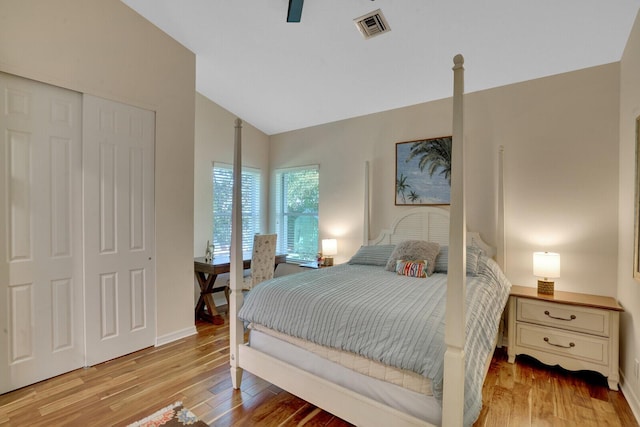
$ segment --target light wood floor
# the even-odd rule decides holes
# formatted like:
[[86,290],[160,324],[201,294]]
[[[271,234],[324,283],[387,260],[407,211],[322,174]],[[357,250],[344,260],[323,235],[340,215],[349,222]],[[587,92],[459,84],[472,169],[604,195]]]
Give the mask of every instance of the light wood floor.
[[[142,418],[163,407],[180,400],[198,416],[212,426],[282,425],[345,426],[349,424],[245,372],[242,391],[232,390],[228,367],[228,325],[216,326],[199,322],[197,335],[157,348],[150,348],[91,368],[79,370],[0,396],[0,425],[15,426],[101,426],[124,425]],[[498,350],[495,355],[483,390],[484,407],[476,426],[637,426],[636,422],[621,392],[609,391],[603,378],[595,374],[575,374],[544,366],[526,357],[518,358],[516,365],[507,364],[504,351]]]

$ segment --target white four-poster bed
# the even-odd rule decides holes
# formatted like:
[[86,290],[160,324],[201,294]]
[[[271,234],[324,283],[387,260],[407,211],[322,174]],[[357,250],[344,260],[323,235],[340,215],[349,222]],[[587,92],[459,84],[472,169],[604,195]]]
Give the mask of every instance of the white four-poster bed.
[[[251,331],[250,343],[245,343],[245,321],[237,316],[245,300],[241,291],[243,282],[241,235],[240,183],[241,159],[241,120],[236,120],[234,160],[234,186],[231,265],[230,330],[230,352],[231,374],[234,388],[240,388],[243,369],[248,371],[356,425],[369,426],[433,425],[460,426],[464,425],[466,348],[467,326],[467,245],[479,248],[488,256],[496,259],[499,265],[505,265],[502,178],[502,151],[499,157],[498,211],[497,250],[490,247],[480,239],[480,234],[467,232],[464,191],[463,83],[463,58],[458,54],[454,59],[453,126],[451,189],[451,201],[449,211],[440,208],[422,207],[406,210],[374,240],[369,240],[369,204],[368,163],[365,167],[365,194],[364,245],[383,245],[395,244],[407,239],[426,240],[448,246],[448,273],[442,276],[446,286],[446,309],[444,315],[444,358],[441,402],[424,396],[424,408],[405,408],[405,403],[417,397],[420,403],[423,396],[409,391],[405,399],[404,391],[391,387],[391,399],[401,402],[387,403],[386,398],[378,398],[378,390],[385,387],[374,381],[367,386],[373,393],[350,385],[356,382],[344,368],[333,375],[344,379],[341,385],[330,377],[323,377],[324,367],[306,368],[304,362],[283,359],[297,352],[296,341],[286,342],[282,350],[271,351],[260,347],[259,339],[273,340],[257,331]],[[315,366],[321,366],[322,360],[303,352],[301,357]],[[492,355],[492,350],[481,363],[483,381]],[[339,271],[340,266],[325,270]],[[258,287],[250,293],[257,293]]]

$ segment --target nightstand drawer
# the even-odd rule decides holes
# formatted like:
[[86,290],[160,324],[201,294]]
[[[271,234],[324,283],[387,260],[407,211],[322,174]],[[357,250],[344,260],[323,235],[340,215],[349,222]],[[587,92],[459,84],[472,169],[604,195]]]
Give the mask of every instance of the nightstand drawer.
[[575,331],[598,335],[606,337],[610,334],[610,311],[586,307],[566,305],[537,300],[523,298],[519,298],[517,304],[517,320],[527,322]]
[[523,347],[548,353],[570,357],[571,359],[600,364],[605,365],[609,364],[609,340],[598,337],[561,331],[557,329],[548,328],[527,324],[517,324],[517,345]]

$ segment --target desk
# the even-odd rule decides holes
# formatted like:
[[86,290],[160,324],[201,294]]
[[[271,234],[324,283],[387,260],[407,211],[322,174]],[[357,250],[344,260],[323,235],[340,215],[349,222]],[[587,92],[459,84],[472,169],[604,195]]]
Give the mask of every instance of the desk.
[[[200,257],[194,258],[194,273],[200,288],[200,295],[195,308],[195,315],[196,319],[202,319],[210,321],[217,325],[223,324],[224,320],[219,314],[214,303],[213,297],[212,293],[222,291],[226,288],[226,284],[215,288],[214,287],[217,275],[230,272],[230,257],[227,255],[218,255],[210,262],[205,262],[204,257]],[[246,269],[250,268],[251,260],[251,253],[243,254],[243,268]],[[286,254],[276,254],[274,269],[278,264],[286,262]]]

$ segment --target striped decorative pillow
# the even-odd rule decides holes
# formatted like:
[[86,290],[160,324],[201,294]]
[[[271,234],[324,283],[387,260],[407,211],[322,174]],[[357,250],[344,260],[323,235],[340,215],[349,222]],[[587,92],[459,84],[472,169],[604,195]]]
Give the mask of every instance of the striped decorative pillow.
[[399,275],[403,275],[411,277],[423,278],[427,278],[427,269],[428,261],[424,260],[412,260],[408,261],[402,260],[397,260],[396,265],[396,271]]

